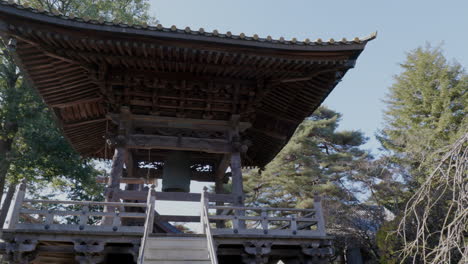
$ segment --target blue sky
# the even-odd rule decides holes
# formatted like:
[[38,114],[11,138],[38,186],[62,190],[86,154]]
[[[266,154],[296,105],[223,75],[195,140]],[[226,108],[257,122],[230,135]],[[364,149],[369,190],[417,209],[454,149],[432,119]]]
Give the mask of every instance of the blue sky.
[[405,53],[429,42],[434,46],[441,44],[449,61],[455,59],[465,67],[468,63],[468,0],[441,1],[425,0],[402,1],[398,0],[386,1],[372,0],[360,1],[338,0],[332,1],[294,0],[150,0],[153,15],[166,27],[173,25],[183,28],[188,25],[193,29],[203,28],[209,30],[217,29],[221,32],[229,31],[239,34],[266,36],[304,39],[329,38],[340,39],[344,37],[350,39],[356,36],[364,37],[378,30],[378,38],[369,44],[359,58],[355,69],[349,71],[343,80],[326,100],[324,104],[343,114],[341,129],[352,129],[361,130],[372,139],[366,147],[376,151],[378,144],[373,138],[376,131],[382,127],[382,112],[384,108],[382,101],[388,88],[392,83],[394,75],[400,72],[399,64],[405,60]]

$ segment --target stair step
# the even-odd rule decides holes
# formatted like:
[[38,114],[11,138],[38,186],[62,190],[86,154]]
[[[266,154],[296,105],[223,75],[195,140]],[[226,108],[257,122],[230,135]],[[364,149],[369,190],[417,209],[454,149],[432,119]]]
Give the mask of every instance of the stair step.
[[197,238],[181,238],[183,239],[175,238],[177,239],[171,238],[149,238],[147,241],[147,248],[150,249],[169,249],[169,250],[177,248],[178,249],[207,249],[207,243],[206,239],[202,238],[203,239]]
[[188,264],[190,263],[195,264],[211,264],[206,237],[191,236],[189,237],[185,236],[177,237],[172,236],[170,237],[161,237],[147,237],[146,246],[144,257],[144,264]]
[[183,249],[183,250],[175,248],[171,250],[163,249],[150,249],[146,251],[144,256],[145,260],[172,260],[170,261],[181,260],[187,261],[194,260],[192,261],[199,260],[205,260],[205,261],[209,260],[209,254],[207,250],[187,250]]
[[175,260],[177,261],[165,260],[145,260],[144,263],[147,264],[211,264],[211,262],[209,261],[195,261],[191,260],[185,261]]

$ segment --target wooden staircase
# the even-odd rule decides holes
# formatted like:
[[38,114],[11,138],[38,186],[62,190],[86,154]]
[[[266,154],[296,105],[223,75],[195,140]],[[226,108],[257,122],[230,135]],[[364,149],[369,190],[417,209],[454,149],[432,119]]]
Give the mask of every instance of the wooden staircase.
[[186,264],[190,263],[197,264],[212,264],[209,253],[206,236],[179,236],[163,237],[157,236],[159,237],[148,237],[146,243],[143,258],[143,263],[148,264]]

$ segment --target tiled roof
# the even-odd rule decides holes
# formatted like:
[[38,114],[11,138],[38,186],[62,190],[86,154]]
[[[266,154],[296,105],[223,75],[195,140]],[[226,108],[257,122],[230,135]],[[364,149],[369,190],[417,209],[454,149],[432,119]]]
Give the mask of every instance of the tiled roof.
[[378,32],[375,32],[366,37],[355,37],[350,40],[343,38],[336,40],[332,38],[325,40],[318,38],[314,40],[307,38],[303,40],[298,40],[297,38],[287,39],[281,37],[278,39],[274,39],[270,36],[264,37],[260,37],[257,33],[252,36],[248,36],[243,33],[236,35],[228,31],[224,33],[220,32],[216,29],[210,32],[206,31],[202,28],[194,30],[189,27],[185,27],[184,29],[178,28],[174,25],[170,27],[165,27],[161,24],[153,25],[148,25],[147,23],[135,24],[122,23],[121,21],[107,21],[103,18],[94,19],[87,16],[83,17],[78,17],[71,13],[67,15],[62,14],[58,11],[49,12],[43,8],[35,9],[30,7],[27,3],[19,4],[11,0],[9,1],[0,1],[0,5],[6,5],[14,7],[21,10],[25,10],[34,13],[62,19],[96,25],[102,25],[151,31],[170,32],[180,34],[186,34],[220,38],[231,39],[279,44],[303,46],[315,46],[320,45],[324,46],[357,44],[369,41],[376,38]]

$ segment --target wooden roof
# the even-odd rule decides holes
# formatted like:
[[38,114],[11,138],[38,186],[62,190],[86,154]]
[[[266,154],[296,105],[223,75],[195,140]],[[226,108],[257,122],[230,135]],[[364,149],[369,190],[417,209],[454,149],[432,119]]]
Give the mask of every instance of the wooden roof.
[[[240,115],[241,122],[249,122],[253,125],[242,134],[242,139],[248,139],[253,143],[243,157],[243,166],[264,166],[277,154],[290,138],[301,121],[315,110],[347,72],[351,68],[369,40],[374,39],[375,35],[362,39],[317,41],[303,40],[274,40],[270,37],[249,36],[199,30],[168,28],[162,26],[130,25],[51,13],[3,1],[0,4],[0,32],[15,50],[21,68],[47,104],[52,108],[66,136],[74,148],[83,155],[98,158],[105,158],[104,143],[106,133],[113,133],[117,128],[108,122],[108,113],[117,113],[122,105],[129,106],[133,115],[153,115],[191,119],[230,120],[232,115]],[[170,133],[167,131],[144,131],[144,133]]]

